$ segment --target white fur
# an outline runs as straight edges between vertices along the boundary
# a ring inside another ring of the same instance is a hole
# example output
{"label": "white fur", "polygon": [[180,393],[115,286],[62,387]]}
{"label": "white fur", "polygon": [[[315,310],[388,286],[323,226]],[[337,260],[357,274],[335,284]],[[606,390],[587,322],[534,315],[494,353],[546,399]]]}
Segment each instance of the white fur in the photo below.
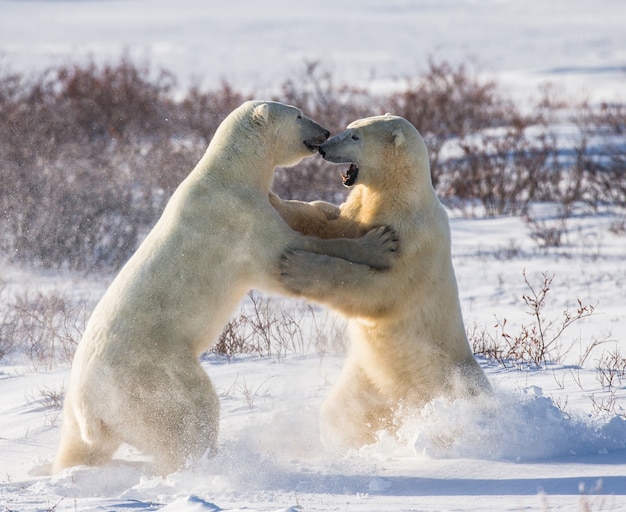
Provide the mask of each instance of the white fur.
{"label": "white fur", "polygon": [[291,229],[270,205],[268,197],[274,167],[292,165],[316,152],[304,140],[324,141],[329,133],[293,107],[271,102],[247,102],[230,114],[220,126],[203,157],[173,195],[158,222],[109,287],[92,314],[73,361],[71,378],[64,406],[60,446],[53,467],[54,472],[73,465],[107,463],[121,442],[126,442],[153,456],[158,469],[166,473],[183,465],[189,455],[196,456],[215,449],[219,422],[219,402],[210,380],[196,358],[211,347],[235,307],[250,288],[279,291],[278,266],[281,253],[288,246],[343,256],[384,267],[394,246],[387,233],[380,229],[357,241],[320,241],[302,236]]}
{"label": "white fur", "polygon": [[[418,131],[404,119],[389,115],[357,120],[344,131],[321,146],[325,158],[335,162],[354,162],[359,168],[356,184],[336,216],[328,219],[312,233],[322,237],[356,236],[377,225],[390,225],[399,236],[399,255],[390,269],[380,271],[327,256],[301,251],[288,252],[282,261],[283,281],[291,291],[330,306],[350,318],[351,345],[345,366],[339,380],[322,406],[322,424],[325,441],[337,446],[358,446],[373,442],[378,429],[394,430],[399,410],[420,407],[436,396],[470,396],[489,389],[489,384],[473,356],[464,329],[455,276],[451,260],[450,233],[447,216],[432,187],[426,147]],[[279,210],[290,222],[297,218],[296,206],[284,201]],[[307,215],[305,207],[299,206],[301,216]],[[304,218],[293,224],[305,224]]]}

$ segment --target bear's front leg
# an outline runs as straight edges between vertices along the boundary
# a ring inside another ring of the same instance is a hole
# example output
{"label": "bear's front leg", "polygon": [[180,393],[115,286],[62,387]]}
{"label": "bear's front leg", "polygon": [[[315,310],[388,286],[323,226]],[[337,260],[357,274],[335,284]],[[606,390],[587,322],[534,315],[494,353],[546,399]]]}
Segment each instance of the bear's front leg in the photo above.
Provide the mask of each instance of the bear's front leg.
{"label": "bear's front leg", "polygon": [[310,203],[293,200],[284,200],[271,191],[268,197],[272,206],[292,229],[302,234],[324,238],[334,238],[333,233],[329,233],[329,221],[339,218],[340,208],[333,204],[320,201]]}
{"label": "bear's front leg", "polygon": [[327,284],[320,272],[324,265],[324,261],[331,262],[336,258],[317,254],[306,251],[294,251],[290,250],[284,252],[281,258],[280,266],[282,283],[289,290],[297,294],[313,299],[326,293]]}
{"label": "bear's front leg", "polygon": [[375,269],[381,270],[391,268],[398,254],[399,242],[396,232],[393,228],[386,226],[380,226],[372,229],[359,238],[335,238],[324,240],[311,237],[302,237],[302,246],[294,244],[291,249],[303,249],[314,253],[336,257],[351,263],[366,265]]}
{"label": "bear's front leg", "polygon": [[280,263],[280,278],[284,288],[293,293],[329,306],[348,316],[366,317],[379,316],[396,307],[397,294],[397,281],[392,270],[377,270],[365,265],[353,263],[343,259],[305,251],[284,251]]}

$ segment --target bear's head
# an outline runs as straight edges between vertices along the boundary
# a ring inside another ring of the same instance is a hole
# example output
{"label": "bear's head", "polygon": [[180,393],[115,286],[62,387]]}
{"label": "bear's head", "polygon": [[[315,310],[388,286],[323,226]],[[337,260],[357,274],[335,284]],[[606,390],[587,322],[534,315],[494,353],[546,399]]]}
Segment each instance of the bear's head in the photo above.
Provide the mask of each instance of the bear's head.
{"label": "bear's head", "polygon": [[291,166],[296,164],[304,158],[315,154],[322,143],[328,139],[330,132],[308,117],[304,115],[299,108],[277,102],[256,100],[246,102],[233,113],[243,122],[235,123],[247,133],[238,135],[243,135],[254,143],[262,147],[256,148],[270,158],[275,166]]}
{"label": "bear's head", "polygon": [[429,163],[425,143],[416,128],[402,117],[385,114],[385,115],[360,119],[349,124],[346,130],[331,138],[320,146],[319,151],[325,160],[336,163],[350,163],[349,167],[343,176],[343,184],[348,187],[358,184],[373,187],[389,182],[392,177],[402,186],[409,186],[415,183],[422,183],[426,179],[431,183]]}

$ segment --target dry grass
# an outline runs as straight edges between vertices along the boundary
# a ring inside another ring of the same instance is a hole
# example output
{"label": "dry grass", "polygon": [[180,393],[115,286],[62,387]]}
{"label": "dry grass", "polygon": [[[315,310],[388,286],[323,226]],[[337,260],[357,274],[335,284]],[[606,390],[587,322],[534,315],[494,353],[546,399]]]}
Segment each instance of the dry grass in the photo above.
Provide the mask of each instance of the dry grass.
{"label": "dry grass", "polygon": [[279,360],[289,354],[305,354],[314,352],[322,356],[330,352],[336,353],[345,351],[346,346],[345,323],[325,310],[313,307],[302,302],[286,302],[255,292],[249,292],[247,302],[225,327],[211,353],[224,357],[229,361],[238,354],[254,354],[260,357],[270,357]]}
{"label": "dry grass", "polygon": [[5,299],[0,302],[0,359],[12,353],[16,353],[26,357],[27,362],[34,370],[51,369],[60,364],[70,364],[86,323],[87,314],[85,302],[76,303],[56,291],[46,294],[39,292],[33,293],[26,290],[12,298],[6,299],[0,293],[0,298]]}

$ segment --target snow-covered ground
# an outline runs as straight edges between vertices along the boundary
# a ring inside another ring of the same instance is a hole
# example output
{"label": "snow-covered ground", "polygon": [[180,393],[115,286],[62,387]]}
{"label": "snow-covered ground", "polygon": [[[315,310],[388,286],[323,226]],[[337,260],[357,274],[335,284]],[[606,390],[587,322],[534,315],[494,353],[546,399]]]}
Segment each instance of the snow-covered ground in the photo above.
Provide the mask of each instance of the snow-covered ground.
{"label": "snow-covered ground", "polygon": [[[567,328],[559,342],[563,362],[541,368],[508,368],[480,359],[495,390],[495,398],[477,408],[465,402],[434,401],[418,416],[406,420],[398,440],[382,433],[378,443],[344,457],[324,452],[317,436],[317,410],[339,373],[342,355],[310,353],[277,358],[237,357],[229,363],[212,357],[203,363],[222,397],[220,454],[198,466],[163,478],[154,475],[131,448],[121,449],[117,464],[102,468],[74,468],[54,477],[40,475],[41,467],[52,459],[59,432],[59,413],[45,397],[67,385],[68,368],[35,372],[10,360],[0,367],[0,455],[2,462],[0,497],[7,510],[176,510],[181,511],[246,510],[383,510],[571,510],[588,505],[590,510],[622,510],[626,505],[626,375],[616,379],[612,387],[603,387],[597,367],[603,354],[624,350],[626,278],[624,235],[614,235],[610,226],[621,219],[614,215],[583,216],[569,220],[564,247],[539,250],[526,225],[519,217],[466,219],[452,216],[453,252],[468,332],[484,330],[495,335],[495,321],[506,319],[508,333],[516,334],[531,321],[521,297],[529,291],[522,272],[533,286],[541,286],[544,271],[554,276],[543,310],[544,317],[558,325],[565,310],[576,311],[577,301],[595,306],[594,315]],[[81,284],[80,276],[32,271],[4,265],[1,272],[8,292],[14,287],[55,289],[63,293],[102,293],[108,277]],[[593,341],[603,341],[580,367],[579,357]],[[453,443],[441,443],[441,435],[455,432]],[[312,327],[302,326],[306,337],[317,336]],[[291,307],[289,301],[274,300],[276,307]]]}
{"label": "snow-covered ground", "polygon": [[621,0],[549,0],[323,0],[313,2],[233,0],[179,0],[174,3],[167,0],[28,0],[0,0],[0,60],[14,69],[28,70],[93,56],[96,60],[117,58],[125,51],[132,57],[172,71],[184,83],[194,78],[214,87],[224,78],[242,90],[275,91],[280,82],[303,71],[305,60],[318,61],[340,81],[363,85],[372,89],[392,87],[395,81],[424,71],[429,57],[458,64],[472,58],[484,73],[496,76],[514,95],[524,98],[533,92],[538,84],[550,81],[576,95],[587,94],[596,99],[613,99],[615,91],[624,91],[624,69],[626,65],[626,4]]}
{"label": "snow-covered ground", "polygon": [[[403,425],[399,440],[381,434],[379,442],[343,458],[323,451],[317,437],[317,411],[342,366],[342,355],[308,353],[276,358],[238,357],[229,363],[211,357],[203,363],[221,395],[222,412],[219,454],[198,466],[163,478],[154,475],[131,448],[121,449],[117,464],[102,468],[75,468],[52,478],[41,473],[53,455],[59,434],[59,412],[50,399],[67,385],[68,367],[34,371],[28,362],[13,356],[0,361],[0,511],[166,510],[183,512],[301,510],[395,511],[406,510],[625,510],[626,502],[626,377],[618,378],[609,387],[596,368],[602,356],[612,352],[623,358],[626,352],[626,237],[610,228],[623,223],[623,214],[580,215],[567,220],[563,246],[540,250],[522,218],[464,218],[451,213],[454,260],[468,332],[498,336],[497,324],[506,321],[507,333],[514,335],[533,320],[521,298],[528,291],[523,272],[533,286],[541,286],[543,272],[554,276],[543,313],[558,326],[564,310],[575,311],[579,303],[595,305],[594,315],[569,327],[558,341],[563,362],[538,369],[505,367],[480,359],[495,390],[494,399],[478,408],[463,402],[436,401]],[[209,87],[226,78],[237,88],[267,93],[303,68],[304,59],[319,60],[340,81],[358,83],[374,90],[396,86],[398,80],[424,70],[429,56],[457,63],[472,57],[484,73],[494,76],[512,96],[522,101],[546,81],[577,95],[587,94],[595,100],[623,97],[626,65],[626,3],[620,0],[423,0],[291,2],[287,0],[208,2],[200,0],[46,1],[0,0],[0,65],[21,71],[84,58],[116,60],[122,52],[173,71],[183,84],[196,77]],[[6,282],[5,294],[20,288],[53,290],[97,299],[111,279],[1,265],[0,278]],[[535,204],[537,218],[551,225],[549,208]],[[441,444],[441,432],[456,432],[455,443]],[[593,343],[598,345],[580,367],[581,354]]]}

